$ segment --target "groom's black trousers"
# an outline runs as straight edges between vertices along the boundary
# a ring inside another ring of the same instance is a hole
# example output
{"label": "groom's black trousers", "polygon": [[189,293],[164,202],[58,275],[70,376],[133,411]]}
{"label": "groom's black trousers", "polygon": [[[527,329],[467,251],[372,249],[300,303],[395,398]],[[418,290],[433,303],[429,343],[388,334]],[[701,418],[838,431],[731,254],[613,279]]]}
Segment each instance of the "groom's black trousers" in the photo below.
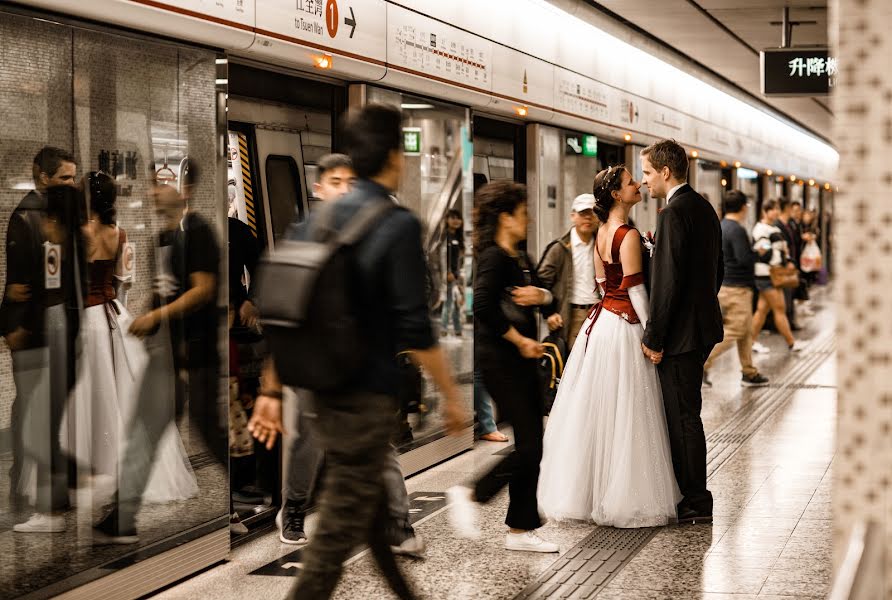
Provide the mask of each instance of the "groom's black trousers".
{"label": "groom's black trousers", "polygon": [[664,357],[658,368],[665,410],[674,470],[677,482],[684,497],[681,504],[703,514],[712,514],[713,502],[712,496],[706,486],[706,446],[704,430],[700,414],[702,405],[701,389],[704,364],[712,349],[708,348],[672,356]]}

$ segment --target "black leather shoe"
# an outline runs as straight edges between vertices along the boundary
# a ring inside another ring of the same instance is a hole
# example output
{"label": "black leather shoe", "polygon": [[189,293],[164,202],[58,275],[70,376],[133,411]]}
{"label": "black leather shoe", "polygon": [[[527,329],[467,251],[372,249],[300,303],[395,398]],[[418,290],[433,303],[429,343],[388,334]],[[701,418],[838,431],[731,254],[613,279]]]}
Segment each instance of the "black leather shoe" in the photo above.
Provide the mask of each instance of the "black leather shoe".
{"label": "black leather shoe", "polygon": [[679,509],[677,522],[679,525],[696,524],[711,524],[713,521],[713,517],[711,513],[702,513],[690,508],[685,508],[680,510]]}

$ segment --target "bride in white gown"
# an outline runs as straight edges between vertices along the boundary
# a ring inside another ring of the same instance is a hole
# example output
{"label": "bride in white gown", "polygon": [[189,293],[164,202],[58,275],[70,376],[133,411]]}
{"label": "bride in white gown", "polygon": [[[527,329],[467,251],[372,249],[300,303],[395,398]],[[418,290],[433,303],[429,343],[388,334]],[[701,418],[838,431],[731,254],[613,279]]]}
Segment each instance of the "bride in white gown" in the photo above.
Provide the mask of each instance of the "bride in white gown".
{"label": "bride in white gown", "polygon": [[648,314],[648,300],[642,272],[642,254],[639,233],[627,224],[630,209],[641,200],[640,185],[622,165],[601,171],[594,179],[595,211],[602,223],[595,243],[595,262],[598,282],[604,289],[604,299],[583,325],[569,358],[545,432],[544,451],[538,488],[539,507],[549,519],[593,521],[599,525],[629,528],[665,525],[676,516],[676,504],[682,499],[674,475],[660,386],[655,366],[642,353],[641,341]]}
{"label": "bride in white gown", "polygon": [[[103,173],[90,173],[86,187],[90,197],[91,219],[83,228],[88,264],[88,290],[81,326],[81,351],[78,362],[77,379],[62,426],[61,444],[83,469],[88,469],[94,476],[94,491],[111,493],[119,487],[120,461],[124,455],[128,428],[132,421],[141,385],[153,385],[158,410],[173,410],[175,400],[172,358],[169,372],[163,377],[153,376],[151,383],[145,380],[148,355],[142,341],[131,335],[128,331],[133,318],[118,297],[115,282],[125,281],[130,275],[121,257],[127,236],[114,222],[115,183]],[[198,485],[176,425],[171,423],[163,435],[143,502],[166,502],[190,498],[198,494]]]}

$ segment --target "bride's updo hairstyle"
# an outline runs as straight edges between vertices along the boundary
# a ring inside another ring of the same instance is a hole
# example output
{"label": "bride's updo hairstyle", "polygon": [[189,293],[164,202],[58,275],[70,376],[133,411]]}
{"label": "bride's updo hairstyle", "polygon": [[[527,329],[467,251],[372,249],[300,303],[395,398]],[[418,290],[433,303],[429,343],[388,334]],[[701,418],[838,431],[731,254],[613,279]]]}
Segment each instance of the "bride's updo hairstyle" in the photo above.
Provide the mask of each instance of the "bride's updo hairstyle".
{"label": "bride's updo hairstyle", "polygon": [[611,192],[620,190],[622,183],[622,173],[626,170],[625,165],[620,164],[605,169],[596,174],[593,184],[593,194],[595,198],[595,204],[593,210],[595,214],[601,223],[605,223],[615,202]]}

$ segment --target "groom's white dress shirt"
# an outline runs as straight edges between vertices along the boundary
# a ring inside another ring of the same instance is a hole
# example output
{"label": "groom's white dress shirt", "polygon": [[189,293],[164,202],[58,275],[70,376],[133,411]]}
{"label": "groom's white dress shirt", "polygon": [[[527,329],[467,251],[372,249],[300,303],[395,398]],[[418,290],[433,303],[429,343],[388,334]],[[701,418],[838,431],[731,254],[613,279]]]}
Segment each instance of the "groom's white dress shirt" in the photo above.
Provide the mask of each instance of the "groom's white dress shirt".
{"label": "groom's white dress shirt", "polygon": [[667,194],[666,200],[668,205],[673,197],[683,186],[687,184],[687,181],[680,184],[671,188]]}

